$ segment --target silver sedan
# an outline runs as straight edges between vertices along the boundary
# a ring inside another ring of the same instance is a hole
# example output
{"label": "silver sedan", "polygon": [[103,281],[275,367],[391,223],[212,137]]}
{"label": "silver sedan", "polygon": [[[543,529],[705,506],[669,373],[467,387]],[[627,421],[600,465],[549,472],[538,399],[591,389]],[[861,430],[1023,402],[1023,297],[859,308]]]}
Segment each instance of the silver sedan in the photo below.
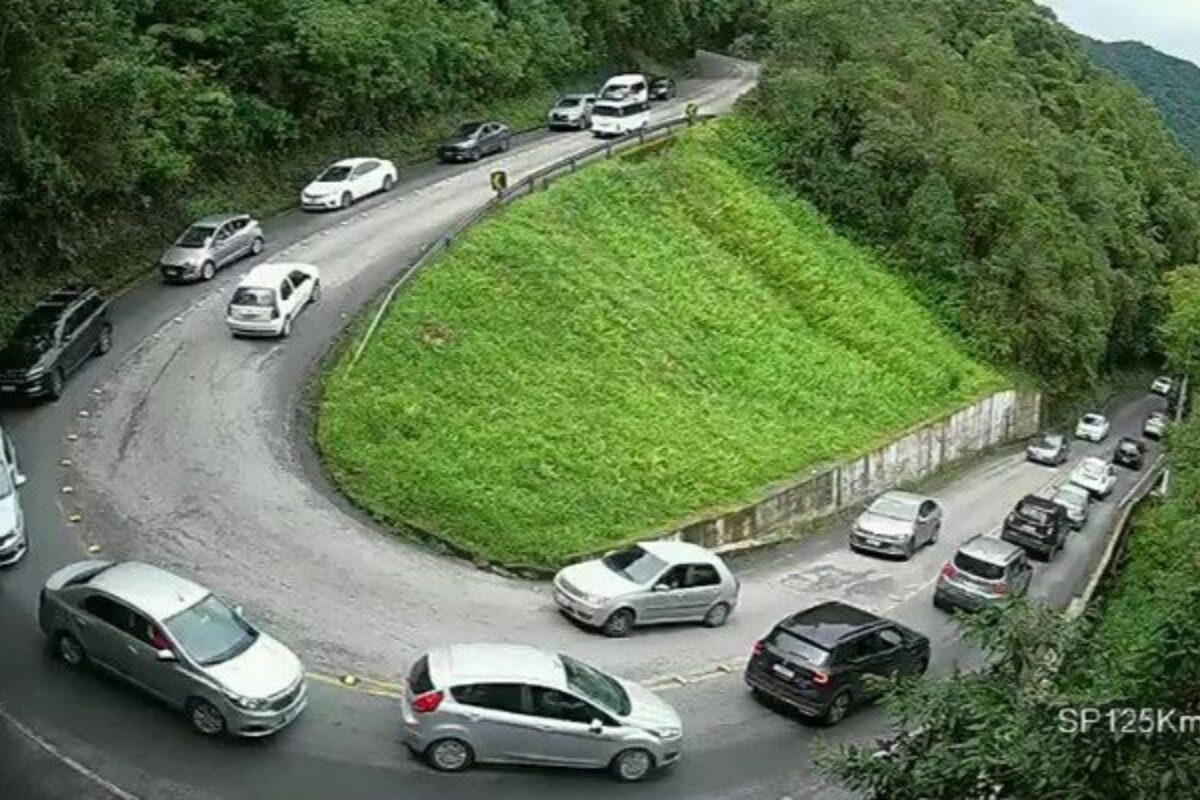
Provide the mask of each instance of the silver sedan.
{"label": "silver sedan", "polygon": [[627,636],[635,625],[677,622],[700,622],[709,627],[722,626],[737,604],[740,583],[720,557],[698,545],[682,542],[646,542],[610,553],[602,558],[569,566],[559,572],[554,581],[554,597],[561,611],[584,624],[600,628],[607,636]]}
{"label": "silver sedan", "polygon": [[857,519],[850,535],[849,545],[852,549],[911,558],[917,548],[937,542],[942,520],[942,508],[931,498],[906,492],[892,491],[879,496]]}
{"label": "silver sedan", "polygon": [[227,733],[243,736],[265,736],[290,724],[305,709],[307,698],[302,664],[290,650],[246,621],[238,608],[231,608],[199,585],[154,567],[135,562],[82,561],[60,569],[49,577],[39,599],[39,624],[59,658],[70,667],[92,664],[185,712],[194,728],[204,735]]}

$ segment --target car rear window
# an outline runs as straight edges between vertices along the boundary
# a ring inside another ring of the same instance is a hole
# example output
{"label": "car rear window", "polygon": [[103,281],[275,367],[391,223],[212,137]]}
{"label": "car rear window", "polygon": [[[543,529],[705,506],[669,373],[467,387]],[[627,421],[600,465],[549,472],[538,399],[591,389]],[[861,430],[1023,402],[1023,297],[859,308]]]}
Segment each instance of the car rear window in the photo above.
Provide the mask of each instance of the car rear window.
{"label": "car rear window", "polygon": [[241,287],[236,290],[232,300],[233,305],[247,306],[270,307],[274,306],[274,302],[275,294],[273,289]]}
{"label": "car rear window", "polygon": [[960,552],[955,555],[954,562],[955,567],[972,575],[989,580],[996,580],[1002,578],[1004,574],[1004,568],[989,562],[979,559],[967,554]]}
{"label": "car rear window", "polygon": [[825,665],[829,661],[830,652],[784,629],[776,628],[767,640],[772,647],[793,658],[798,658],[815,666]]}
{"label": "car rear window", "polygon": [[413,693],[419,695],[433,690],[433,685],[428,665],[428,656],[423,656],[416,661],[411,669],[408,677],[408,681]]}
{"label": "car rear window", "polygon": [[1043,506],[1030,503],[1020,503],[1017,508],[1017,512],[1020,516],[1039,524],[1045,525],[1051,523],[1054,518],[1054,511]]}

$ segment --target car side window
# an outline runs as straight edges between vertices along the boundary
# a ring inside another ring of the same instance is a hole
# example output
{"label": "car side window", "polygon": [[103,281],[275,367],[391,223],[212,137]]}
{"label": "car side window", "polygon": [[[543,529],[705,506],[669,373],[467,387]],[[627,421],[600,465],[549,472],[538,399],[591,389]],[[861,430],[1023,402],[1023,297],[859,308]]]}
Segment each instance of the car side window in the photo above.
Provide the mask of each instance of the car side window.
{"label": "car side window", "polygon": [[602,719],[603,715],[587,702],[561,691],[542,687],[531,687],[534,712],[537,716],[585,724],[589,724],[596,719]]}
{"label": "car side window", "polygon": [[846,663],[853,663],[871,654],[870,640],[870,636],[860,636],[859,638],[843,644],[839,649],[839,661]]}
{"label": "car side window", "polygon": [[226,223],[217,231],[215,239],[218,242],[227,240],[233,232],[233,228],[232,223]]}
{"label": "car side window", "polygon": [[284,300],[288,300],[292,293],[292,287],[288,280],[284,279],[280,285],[280,297]]}
{"label": "car side window", "polygon": [[929,518],[934,513],[936,506],[933,502],[928,500],[923,502],[920,508],[920,516],[923,518]]}
{"label": "car side window", "polygon": [[883,653],[900,647],[904,641],[903,637],[895,628],[884,628],[876,632],[870,637],[871,641],[870,647],[873,653]]}
{"label": "car side window", "polygon": [[308,280],[309,276],[304,272],[297,270],[290,273],[289,278],[291,284],[297,288],[299,288],[304,282]]}
{"label": "car side window", "polygon": [[690,588],[697,587],[703,587],[719,585],[721,581],[717,570],[711,564],[695,564],[688,567],[686,586]]}
{"label": "car side window", "polygon": [[76,334],[88,316],[86,309],[86,305],[81,305],[69,314],[66,318],[63,328],[63,335],[64,339],[69,339]]}
{"label": "car side window", "polygon": [[366,175],[373,171],[379,166],[378,162],[373,161],[369,161],[364,163],[361,167],[361,175]]}
{"label": "car side window", "polygon": [[103,595],[93,594],[85,599],[82,608],[93,616],[125,633],[131,633],[133,625],[134,612],[126,606]]}
{"label": "car side window", "polygon": [[674,567],[669,570],[656,581],[655,585],[665,585],[668,589],[673,590],[682,588],[686,585],[687,575],[687,565],[680,565]]}
{"label": "car side window", "polygon": [[525,688],[522,684],[484,683],[459,686],[452,688],[452,694],[456,702],[464,705],[512,713],[525,714],[529,713],[525,699]]}

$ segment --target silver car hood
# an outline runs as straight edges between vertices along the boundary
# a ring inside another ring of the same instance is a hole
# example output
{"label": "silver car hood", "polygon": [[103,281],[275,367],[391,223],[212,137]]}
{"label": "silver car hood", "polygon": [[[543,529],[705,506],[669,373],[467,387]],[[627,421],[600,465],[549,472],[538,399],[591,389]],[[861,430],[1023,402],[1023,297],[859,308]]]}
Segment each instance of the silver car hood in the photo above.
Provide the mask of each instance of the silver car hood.
{"label": "silver car hood", "polygon": [[591,595],[607,598],[614,598],[629,594],[639,590],[643,587],[619,575],[607,567],[598,559],[569,566],[560,571],[559,576],[581,591]]}
{"label": "silver car hood", "polygon": [[261,631],[256,641],[247,650],[235,657],[219,664],[203,667],[207,674],[232,693],[248,698],[265,699],[281,693],[293,686],[303,676],[303,669],[300,661],[286,646]]}
{"label": "silver car hood", "polygon": [[166,250],[160,259],[161,264],[169,266],[186,266],[189,261],[197,263],[201,262],[208,252],[208,248],[186,248],[173,245]]}
{"label": "silver car hood", "polygon": [[914,530],[914,522],[878,515],[867,511],[862,513],[856,521],[856,525],[860,530],[888,538],[903,538],[912,537]]}
{"label": "silver car hood", "polygon": [[621,685],[625,690],[629,698],[631,709],[629,714],[622,718],[626,724],[652,731],[667,728],[682,729],[682,722],[676,710],[651,691],[636,683],[618,678]]}
{"label": "silver car hood", "polygon": [[6,536],[16,529],[19,519],[17,493],[14,491],[7,496],[0,499],[0,537]]}

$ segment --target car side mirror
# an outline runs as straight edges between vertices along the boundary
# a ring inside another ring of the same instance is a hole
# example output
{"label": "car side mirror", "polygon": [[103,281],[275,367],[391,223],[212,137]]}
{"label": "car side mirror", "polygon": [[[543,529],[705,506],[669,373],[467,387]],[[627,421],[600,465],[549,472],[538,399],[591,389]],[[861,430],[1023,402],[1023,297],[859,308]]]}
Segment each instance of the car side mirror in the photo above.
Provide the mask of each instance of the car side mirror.
{"label": "car side mirror", "polygon": [[598,735],[602,733],[604,728],[603,723],[600,719],[593,719],[590,723],[588,727],[589,732],[593,734]]}
{"label": "car side mirror", "polygon": [[23,474],[18,473],[14,478],[14,484],[16,487],[20,487],[24,485],[27,481],[27,477]]}
{"label": "car side mirror", "polygon": [[658,584],[654,585],[652,591],[657,592],[663,592],[670,591],[671,587],[663,582]]}
{"label": "car side mirror", "polygon": [[178,657],[171,649],[161,649],[156,652],[156,657],[159,662],[167,663],[178,662]]}
{"label": "car side mirror", "polygon": [[235,616],[240,619],[244,619],[243,607],[239,605],[232,607],[232,610]]}

